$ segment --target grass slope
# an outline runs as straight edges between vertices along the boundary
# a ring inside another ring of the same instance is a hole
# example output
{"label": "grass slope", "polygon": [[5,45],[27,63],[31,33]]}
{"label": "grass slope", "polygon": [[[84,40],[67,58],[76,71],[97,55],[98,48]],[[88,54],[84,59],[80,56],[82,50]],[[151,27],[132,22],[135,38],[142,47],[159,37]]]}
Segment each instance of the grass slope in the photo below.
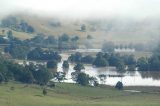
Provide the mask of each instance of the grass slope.
{"label": "grass slope", "polygon": [[[77,85],[60,83],[62,84],[57,84],[56,88],[52,89],[48,89],[48,95],[43,97],[42,92],[42,88],[36,85],[29,85],[27,86],[23,84],[17,83],[13,82],[15,83],[1,84],[0,87],[0,106],[159,106],[160,102],[160,94],[148,93],[133,93],[122,91],[118,91],[111,87],[96,88],[90,87],[84,87]],[[10,90],[11,85],[15,87],[15,90]],[[145,90],[140,87],[136,89],[140,89]]]}
{"label": "grass slope", "polygon": [[[70,36],[74,36],[77,35],[84,40],[86,39],[87,35],[92,35],[92,36],[94,39],[94,44],[98,45],[100,43],[104,42],[105,40],[114,42],[117,44],[127,44],[132,42],[133,44],[136,43],[145,43],[154,39],[156,39],[157,35],[156,34],[158,30],[150,28],[148,28],[149,26],[144,23],[141,23],[135,28],[136,25],[131,26],[126,23],[121,22],[121,21],[117,23],[116,20],[114,22],[112,19],[104,20],[93,21],[92,23],[92,18],[88,20],[86,19],[69,19],[64,17],[60,18],[59,18],[55,16],[51,16],[45,17],[29,13],[16,13],[18,14],[13,14],[10,16],[15,16],[19,21],[22,20],[23,20],[29,24],[30,25],[34,27],[35,31],[36,32],[32,35],[36,35],[38,33],[42,33],[46,35],[51,35],[58,36],[64,33],[66,33],[70,35]],[[31,36],[32,37],[30,34],[21,32],[14,32],[14,35],[22,39],[26,39],[26,38]],[[81,27],[84,23],[86,26],[86,31],[80,31]],[[60,26],[56,26],[50,24],[52,23],[55,23],[58,22],[60,23]],[[94,27],[96,30],[93,31]],[[113,21],[113,23],[111,22],[109,21]],[[110,28],[112,29],[108,28],[108,27],[112,27]],[[154,31],[155,33],[155,34],[153,33]],[[124,29],[123,27],[124,24]]]}

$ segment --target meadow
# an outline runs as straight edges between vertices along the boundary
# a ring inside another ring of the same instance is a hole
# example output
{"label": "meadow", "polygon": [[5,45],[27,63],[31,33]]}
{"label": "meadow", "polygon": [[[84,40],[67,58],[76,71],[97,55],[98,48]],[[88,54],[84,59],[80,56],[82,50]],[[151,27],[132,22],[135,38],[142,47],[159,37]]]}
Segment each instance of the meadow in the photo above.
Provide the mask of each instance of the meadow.
{"label": "meadow", "polygon": [[117,90],[113,87],[109,86],[93,87],[85,87],[78,85],[75,84],[57,83],[55,88],[47,88],[47,95],[43,96],[42,91],[43,87],[38,86],[33,84],[31,85],[22,84],[17,82],[10,82],[7,84],[0,84],[0,106],[160,106],[160,94],[159,87],[126,87],[124,88],[128,90],[131,89],[138,90],[142,91],[138,93],[134,92],[121,91]]}

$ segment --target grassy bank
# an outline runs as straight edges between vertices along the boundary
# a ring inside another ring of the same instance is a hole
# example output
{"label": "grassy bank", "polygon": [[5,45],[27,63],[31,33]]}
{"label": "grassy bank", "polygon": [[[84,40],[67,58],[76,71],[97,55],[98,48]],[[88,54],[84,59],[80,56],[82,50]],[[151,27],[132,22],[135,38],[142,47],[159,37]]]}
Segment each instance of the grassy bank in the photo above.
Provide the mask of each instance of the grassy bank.
{"label": "grassy bank", "polygon": [[[148,87],[128,87],[125,89],[134,89],[146,91],[147,92],[138,93],[134,93],[123,91],[118,91],[116,90],[112,87],[107,87],[109,86],[95,88],[91,87],[83,87],[78,85],[72,84],[63,84],[65,83],[57,84],[55,89],[48,88],[48,92],[47,96],[43,96],[42,91],[42,87],[35,85],[27,85],[13,82],[11,83],[5,84],[1,84],[0,87],[0,106],[159,106],[160,102],[160,94],[158,93],[154,93],[155,91],[158,92],[159,88],[155,88],[153,93],[147,93],[148,88],[151,92],[153,90],[152,89]],[[14,87],[14,90],[11,90],[11,87]]]}

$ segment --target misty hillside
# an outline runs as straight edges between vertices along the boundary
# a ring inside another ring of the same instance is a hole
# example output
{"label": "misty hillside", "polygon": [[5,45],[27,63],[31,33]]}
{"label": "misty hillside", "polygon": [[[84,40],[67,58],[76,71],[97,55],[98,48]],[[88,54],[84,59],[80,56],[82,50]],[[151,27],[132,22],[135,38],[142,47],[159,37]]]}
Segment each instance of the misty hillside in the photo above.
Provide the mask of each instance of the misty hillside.
{"label": "misty hillside", "polygon": [[[160,20],[156,19],[135,20],[119,18],[115,18],[95,19],[90,18],[82,19],[69,19],[54,17],[44,17],[36,15],[32,15],[17,14],[13,15],[9,15],[1,19],[1,25],[6,18],[7,19],[10,19],[10,17],[15,18],[13,19],[17,21],[14,23],[18,25],[23,22],[29,26],[34,29],[34,31],[30,33],[18,29],[19,27],[15,29],[11,26],[3,26],[2,24],[0,30],[4,30],[2,29],[8,30],[12,29],[14,36],[15,36],[22,39],[26,39],[37,35],[38,34],[51,35],[58,36],[64,33],[65,33],[71,36],[75,36],[76,35],[84,39],[89,35],[90,35],[95,39],[95,43],[101,43],[106,40],[108,41],[112,41],[116,43],[144,43],[148,42],[153,41],[158,38],[158,36],[160,32]],[[3,32],[0,32],[1,36],[2,35],[1,33]]]}

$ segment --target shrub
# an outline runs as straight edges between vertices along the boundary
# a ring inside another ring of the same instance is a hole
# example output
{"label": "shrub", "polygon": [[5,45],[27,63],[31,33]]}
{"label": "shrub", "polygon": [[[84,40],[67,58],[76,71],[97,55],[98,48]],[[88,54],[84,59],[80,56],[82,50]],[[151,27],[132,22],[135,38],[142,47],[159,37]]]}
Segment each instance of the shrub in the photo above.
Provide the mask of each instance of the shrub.
{"label": "shrub", "polygon": [[47,91],[44,87],[43,92],[44,97],[46,94],[47,96]]}
{"label": "shrub", "polygon": [[115,87],[116,89],[121,90],[123,89],[123,83],[119,81],[118,81]]}

